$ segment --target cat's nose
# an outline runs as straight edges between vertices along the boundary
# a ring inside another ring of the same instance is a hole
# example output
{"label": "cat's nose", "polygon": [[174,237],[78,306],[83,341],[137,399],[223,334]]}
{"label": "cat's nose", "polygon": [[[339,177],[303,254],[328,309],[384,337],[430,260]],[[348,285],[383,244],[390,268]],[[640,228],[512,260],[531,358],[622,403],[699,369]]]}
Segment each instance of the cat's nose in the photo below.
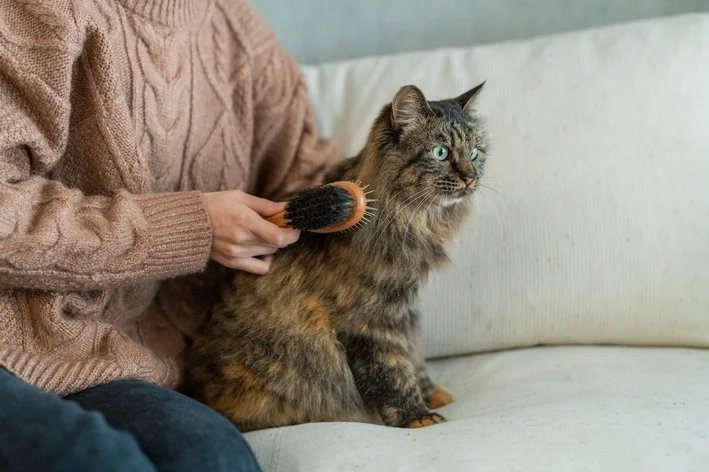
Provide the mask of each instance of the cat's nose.
{"label": "cat's nose", "polygon": [[466,186],[470,186],[474,181],[475,180],[474,177],[469,177],[465,176],[467,177],[463,177],[464,183],[465,181]]}

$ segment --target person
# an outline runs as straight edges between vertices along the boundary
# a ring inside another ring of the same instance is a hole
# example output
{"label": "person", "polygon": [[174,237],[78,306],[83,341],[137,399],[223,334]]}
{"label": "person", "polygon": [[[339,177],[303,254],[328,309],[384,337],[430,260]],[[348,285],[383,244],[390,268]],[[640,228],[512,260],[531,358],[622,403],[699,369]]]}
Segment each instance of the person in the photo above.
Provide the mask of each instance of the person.
{"label": "person", "polygon": [[297,231],[279,228],[263,219],[282,210],[284,195],[317,182],[339,153],[334,142],[319,138],[305,83],[296,63],[279,46],[272,32],[246,0],[13,0],[0,2],[0,425],[0,471],[254,471],[260,469],[242,435],[220,415],[179,393],[182,360],[188,341],[206,315],[224,267],[263,274],[269,270],[269,255],[299,239]]}

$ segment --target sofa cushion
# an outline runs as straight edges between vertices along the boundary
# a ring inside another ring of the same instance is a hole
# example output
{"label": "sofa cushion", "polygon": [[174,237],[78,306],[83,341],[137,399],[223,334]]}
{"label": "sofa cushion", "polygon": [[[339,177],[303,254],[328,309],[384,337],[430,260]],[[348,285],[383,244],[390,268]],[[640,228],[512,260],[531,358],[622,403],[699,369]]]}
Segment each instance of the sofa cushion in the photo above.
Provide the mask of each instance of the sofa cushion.
{"label": "sofa cushion", "polygon": [[488,118],[493,145],[484,187],[478,196],[479,212],[452,246],[452,267],[432,277],[422,297],[426,354],[433,357],[543,344],[590,343],[709,346],[709,89],[709,15],[692,15],[506,44],[371,58],[304,68],[322,131],[341,140],[346,156],[355,154],[363,144],[369,127],[380,107],[405,83],[417,84],[430,99],[454,96],[487,79],[480,103],[481,112]]}
{"label": "sofa cushion", "polygon": [[707,471],[709,455],[709,351],[672,348],[576,347],[544,347],[480,355],[432,362],[431,369],[434,379],[450,387],[457,396],[457,401],[439,410],[450,422],[428,428],[409,430],[351,423],[312,424],[248,433],[247,438],[266,472],[359,472],[422,471],[468,472],[475,471],[537,472],[558,471],[628,472]]}

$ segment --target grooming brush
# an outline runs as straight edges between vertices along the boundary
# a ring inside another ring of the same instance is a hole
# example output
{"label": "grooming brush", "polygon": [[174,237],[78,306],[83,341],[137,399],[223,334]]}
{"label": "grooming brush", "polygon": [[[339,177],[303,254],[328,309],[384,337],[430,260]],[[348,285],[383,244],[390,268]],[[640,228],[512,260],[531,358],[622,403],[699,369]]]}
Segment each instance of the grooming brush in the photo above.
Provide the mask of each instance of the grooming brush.
{"label": "grooming brush", "polygon": [[376,202],[366,196],[374,191],[365,192],[368,186],[361,187],[359,182],[340,181],[324,185],[303,191],[290,200],[283,211],[265,219],[283,228],[287,227],[315,233],[327,233],[342,232],[359,228],[370,222],[376,208],[368,207],[368,203]]}

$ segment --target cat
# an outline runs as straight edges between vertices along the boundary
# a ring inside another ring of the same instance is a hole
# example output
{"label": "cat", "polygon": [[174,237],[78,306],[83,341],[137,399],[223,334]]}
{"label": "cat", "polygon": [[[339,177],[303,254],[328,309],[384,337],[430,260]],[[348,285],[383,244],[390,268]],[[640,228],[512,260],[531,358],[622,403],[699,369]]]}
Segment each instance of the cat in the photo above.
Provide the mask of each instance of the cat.
{"label": "cat", "polygon": [[222,298],[194,340],[186,364],[186,385],[191,396],[220,412],[243,432],[308,422],[341,421],[371,422],[396,427],[423,428],[446,420],[432,411],[454,400],[451,392],[429,379],[419,344],[419,314],[416,308],[419,286],[430,271],[448,261],[444,246],[454,237],[473,208],[473,195],[484,172],[488,142],[483,122],[473,107],[485,82],[456,98],[429,102],[416,86],[403,86],[375,120],[363,150],[355,157],[342,161],[326,176],[325,181],[356,180],[372,189],[378,216],[366,226],[350,232],[326,235],[303,232],[297,243],[275,255],[269,275],[261,276],[238,272],[223,291]]}

